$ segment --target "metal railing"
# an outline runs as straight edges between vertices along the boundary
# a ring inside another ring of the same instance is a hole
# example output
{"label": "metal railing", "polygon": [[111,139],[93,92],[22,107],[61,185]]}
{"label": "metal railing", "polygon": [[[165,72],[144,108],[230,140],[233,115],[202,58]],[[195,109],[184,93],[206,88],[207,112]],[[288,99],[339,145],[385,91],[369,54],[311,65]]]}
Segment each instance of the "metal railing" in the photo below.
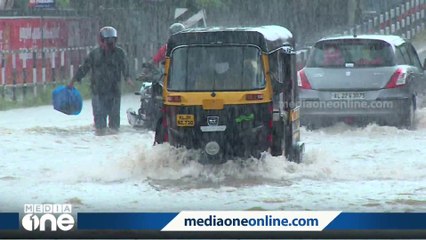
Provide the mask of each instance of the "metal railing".
{"label": "metal railing", "polygon": [[[4,100],[18,100],[17,96],[22,96],[24,99],[29,94],[36,97],[38,93],[38,88],[57,84],[66,84],[74,75],[78,67],[84,60],[90,51],[97,46],[86,46],[82,47],[58,48],[30,49],[23,49],[15,51],[0,51],[0,86],[1,98]],[[144,59],[139,59],[136,53],[138,49],[136,45],[123,44],[122,46],[128,54],[128,58],[130,70],[133,77],[137,74]],[[31,93],[28,89],[32,89]]]}

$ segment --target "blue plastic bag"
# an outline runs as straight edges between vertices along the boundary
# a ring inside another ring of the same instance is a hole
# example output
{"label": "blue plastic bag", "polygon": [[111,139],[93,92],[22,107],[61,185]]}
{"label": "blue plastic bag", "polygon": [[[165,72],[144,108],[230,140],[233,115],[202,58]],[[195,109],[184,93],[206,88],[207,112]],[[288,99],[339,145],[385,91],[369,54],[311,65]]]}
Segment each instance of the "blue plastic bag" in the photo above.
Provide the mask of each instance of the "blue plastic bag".
{"label": "blue plastic bag", "polygon": [[79,91],[75,88],[70,88],[66,86],[58,86],[52,93],[52,101],[54,109],[68,115],[77,115],[81,112],[83,103],[81,95]]}

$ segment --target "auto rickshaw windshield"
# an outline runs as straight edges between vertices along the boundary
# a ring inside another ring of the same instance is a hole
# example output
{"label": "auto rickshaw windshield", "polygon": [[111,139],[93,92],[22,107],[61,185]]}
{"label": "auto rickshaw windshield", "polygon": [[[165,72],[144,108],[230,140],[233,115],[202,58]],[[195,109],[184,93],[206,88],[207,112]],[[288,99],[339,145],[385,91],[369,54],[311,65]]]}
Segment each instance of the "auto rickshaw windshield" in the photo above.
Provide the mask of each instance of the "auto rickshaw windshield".
{"label": "auto rickshaw windshield", "polygon": [[262,65],[260,50],[253,46],[186,46],[175,49],[172,53],[170,72],[168,83],[168,90],[173,91],[243,91],[261,89],[265,88],[265,82]]}

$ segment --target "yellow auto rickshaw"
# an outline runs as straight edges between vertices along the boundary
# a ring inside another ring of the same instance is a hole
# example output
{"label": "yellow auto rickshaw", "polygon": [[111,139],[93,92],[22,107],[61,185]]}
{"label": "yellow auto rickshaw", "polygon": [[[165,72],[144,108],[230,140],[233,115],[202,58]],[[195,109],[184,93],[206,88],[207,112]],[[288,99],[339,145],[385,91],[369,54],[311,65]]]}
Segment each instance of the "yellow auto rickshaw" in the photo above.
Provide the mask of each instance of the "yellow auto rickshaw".
{"label": "yellow auto rickshaw", "polygon": [[158,142],[167,142],[176,147],[184,146],[190,149],[200,149],[207,163],[220,163],[235,157],[260,157],[262,153],[269,152],[275,156],[284,154],[290,161],[301,162],[304,145],[300,142],[299,113],[295,61],[294,40],[291,32],[282,26],[263,26],[257,27],[222,28],[206,28],[188,29],[169,37],[165,65],[165,70],[163,94],[163,114],[161,126],[157,128]]}

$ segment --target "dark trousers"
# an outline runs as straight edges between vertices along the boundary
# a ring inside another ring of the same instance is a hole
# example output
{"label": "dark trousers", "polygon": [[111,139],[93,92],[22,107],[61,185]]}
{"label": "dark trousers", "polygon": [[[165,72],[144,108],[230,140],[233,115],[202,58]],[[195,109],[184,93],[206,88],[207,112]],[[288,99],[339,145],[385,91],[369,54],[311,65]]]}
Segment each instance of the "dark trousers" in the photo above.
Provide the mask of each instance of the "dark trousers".
{"label": "dark trousers", "polygon": [[114,129],[118,130],[120,126],[120,112],[121,96],[96,95],[92,95],[92,104],[94,120],[96,129],[105,129],[107,125],[107,116],[108,118],[108,127]]}

